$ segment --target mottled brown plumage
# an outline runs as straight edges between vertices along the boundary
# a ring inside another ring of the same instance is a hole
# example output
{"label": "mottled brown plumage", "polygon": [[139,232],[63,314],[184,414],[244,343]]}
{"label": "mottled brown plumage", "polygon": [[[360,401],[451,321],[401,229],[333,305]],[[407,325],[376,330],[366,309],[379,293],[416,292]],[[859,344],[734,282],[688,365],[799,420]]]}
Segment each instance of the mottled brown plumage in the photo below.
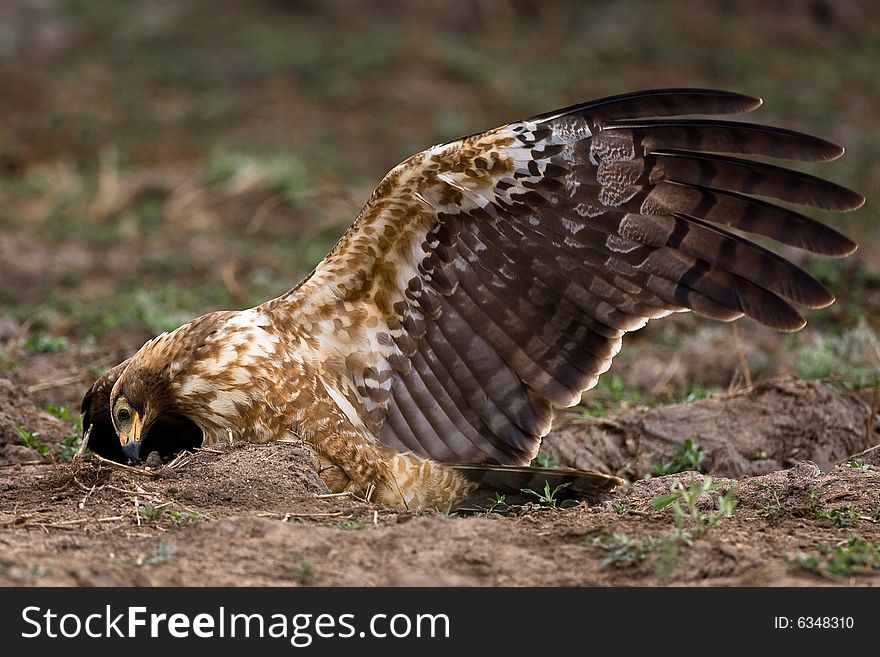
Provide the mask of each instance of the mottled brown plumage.
{"label": "mottled brown plumage", "polygon": [[428,149],[395,167],[378,186],[357,219],[319,266],[292,291],[250,310],[212,313],[156,338],[93,385],[82,404],[93,447],[114,459],[235,439],[256,442],[297,437],[314,447],[323,477],[334,490],[349,490],[393,506],[442,507],[458,503],[478,487],[534,487],[537,480],[574,481],[586,495],[615,485],[615,477],[576,471],[555,473],[528,467],[552,424],[554,406],[573,406],[609,367],[625,333],[640,328],[650,319],[688,310],[727,322],[745,315],[781,331],[797,330],[805,323],[794,307],[820,308],[834,301],[829,291],[794,264],[739,235],[745,231],[828,256],[847,256],[857,245],[836,231],[770,199],[836,211],[854,210],[864,202],[860,195],[827,181],[738,155],[808,161],[835,160],[844,149],[820,139],[782,129],[687,116],[736,114],[756,109],[761,101],[734,93],[684,89],[640,92],[577,105]]}

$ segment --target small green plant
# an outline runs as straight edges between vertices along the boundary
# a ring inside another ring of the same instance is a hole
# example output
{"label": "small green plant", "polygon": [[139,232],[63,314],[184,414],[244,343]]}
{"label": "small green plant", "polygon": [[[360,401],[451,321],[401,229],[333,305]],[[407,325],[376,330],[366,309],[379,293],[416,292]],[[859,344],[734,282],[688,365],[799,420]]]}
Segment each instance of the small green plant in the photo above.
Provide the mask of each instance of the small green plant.
{"label": "small green plant", "polygon": [[77,434],[73,434],[66,437],[57,447],[59,460],[64,461],[71,461],[78,451],[82,444],[82,436]]}
{"label": "small green plant", "polygon": [[558,466],[556,460],[549,454],[543,451],[539,451],[535,459],[536,465],[541,467],[548,468],[554,468]]}
{"label": "small green plant", "polygon": [[795,370],[798,376],[803,379],[816,379],[828,377],[834,370],[836,364],[837,358],[831,349],[824,343],[817,347],[811,346],[802,348],[798,353],[795,364]]}
{"label": "small green plant", "polygon": [[675,400],[679,403],[690,403],[712,397],[712,392],[699,384],[694,384],[684,393],[677,396]]}
{"label": "small green plant", "polygon": [[48,446],[41,442],[39,433],[29,431],[22,426],[18,426],[16,429],[21,441],[25,446],[35,450],[42,456],[48,455],[51,451],[51,450]]}
{"label": "small green plant", "polygon": [[51,570],[44,566],[35,563],[27,566],[19,566],[15,565],[11,566],[0,566],[0,572],[13,580],[31,580],[43,578],[52,574]]}
{"label": "small green plant", "polygon": [[172,510],[167,512],[167,514],[177,525],[184,525],[197,523],[205,520],[205,516],[197,512]]}
{"label": "small green plant", "polygon": [[578,501],[571,499],[565,499],[559,500],[558,495],[560,491],[571,485],[571,482],[566,482],[558,485],[551,490],[549,482],[545,481],[545,485],[542,494],[531,489],[521,489],[521,492],[531,495],[537,498],[539,504],[555,509],[560,508],[569,508],[579,505]]}
{"label": "small green plant", "polygon": [[313,581],[315,575],[313,566],[309,563],[303,555],[298,552],[290,552],[290,558],[294,563],[285,567],[288,573],[294,577],[301,585],[308,585]]}
{"label": "small green plant", "polygon": [[146,503],[138,507],[138,514],[144,519],[148,521],[155,521],[160,519],[164,514],[164,509],[150,503]]}
{"label": "small green plant", "polygon": [[600,568],[605,568],[610,566],[621,567],[639,564],[644,561],[648,553],[654,550],[664,541],[672,539],[666,537],[650,535],[636,538],[620,533],[611,533],[613,534],[596,537],[587,542],[587,546],[601,550],[607,554],[600,562]]}
{"label": "small green plant", "polygon": [[15,353],[16,350],[8,349],[0,347],[0,372],[6,372],[10,373],[19,371],[22,367],[21,361],[16,358]]}
{"label": "small green plant", "polygon": [[356,531],[361,529],[364,527],[364,523],[357,521],[347,520],[340,522],[337,526],[341,529],[347,531]]}
{"label": "small green plant", "polygon": [[845,505],[832,509],[828,509],[822,506],[816,507],[814,511],[814,518],[821,520],[828,520],[832,521],[839,527],[851,527],[857,525],[860,520],[858,513],[849,505]]}
{"label": "small green plant", "polygon": [[614,375],[600,377],[599,385],[606,391],[612,403],[619,403],[625,400],[626,392],[625,383],[619,375],[613,374]]}
{"label": "small green plant", "polygon": [[29,576],[32,578],[43,578],[51,575],[51,570],[48,568],[39,564],[32,564],[27,571]]}
{"label": "small green plant", "polygon": [[627,515],[635,510],[635,506],[631,503],[627,503],[611,502],[610,507],[616,514],[620,516]]}
{"label": "small green plant", "polygon": [[871,469],[870,465],[864,461],[859,459],[851,459],[847,461],[847,468],[863,471],[867,471]]}
{"label": "small green plant", "polygon": [[662,463],[654,465],[652,469],[653,474],[660,476],[678,473],[688,471],[695,471],[702,472],[703,463],[707,455],[696,439],[688,438],[683,441],[685,442],[676,445],[674,449],[674,453],[671,459]]}
{"label": "small green plant", "polygon": [[639,390],[627,389],[623,380],[619,375],[601,375],[596,387],[598,398],[592,399],[581,407],[581,414],[585,417],[605,417],[613,407],[628,404],[641,404],[645,401],[644,396]]}
{"label": "small green plant", "polygon": [[591,400],[581,407],[581,416],[589,418],[598,418],[605,417],[608,412],[608,408],[606,404],[600,400]]}
{"label": "small green plant", "polygon": [[616,567],[621,568],[638,565],[650,559],[655,575],[665,582],[671,580],[680,560],[680,545],[687,540],[679,531],[666,534],[642,536],[638,538],[619,533],[601,536],[585,541],[585,546],[601,550],[606,554],[599,564],[600,568]]}
{"label": "small green plant", "polygon": [[68,422],[81,429],[82,427],[81,417],[78,411],[73,410],[72,408],[65,405],[58,405],[50,403],[45,410],[54,417],[63,421]]}
{"label": "small green plant", "polygon": [[863,317],[855,326],[838,335],[817,336],[811,343],[802,345],[798,352],[795,364],[795,371],[801,378],[810,379],[833,377],[847,388],[857,390],[876,387],[880,382],[880,368],[877,364],[876,357],[880,337]]}
{"label": "small green plant", "polygon": [[169,562],[176,551],[171,542],[165,539],[162,539],[154,551],[149,556],[144,559],[143,563],[151,565],[160,565]]}
{"label": "small green plant", "polygon": [[506,495],[495,492],[494,496],[487,499],[488,504],[484,506],[476,505],[478,510],[487,515],[493,513],[501,513],[507,510],[509,506],[506,501]]}
{"label": "small green plant", "polygon": [[58,419],[73,425],[75,432],[66,437],[63,441],[56,446],[56,452],[60,461],[70,461],[78,451],[82,443],[82,419],[79,413],[70,407],[63,405],[49,404],[46,409],[47,413]]}
{"label": "small green plant", "polygon": [[811,514],[815,516],[819,514],[819,512],[825,508],[817,490],[811,488],[808,492],[808,498],[809,502],[808,509]]}
{"label": "small green plant", "polygon": [[459,515],[459,510],[451,501],[441,510],[438,509],[440,518],[447,521],[457,518]]}
{"label": "small green plant", "polygon": [[704,494],[723,488],[723,483],[714,481],[710,475],[692,479],[689,487],[685,487],[679,480],[673,481],[670,492],[656,497],[652,501],[652,506],[659,511],[671,505],[673,509],[673,517],[676,528],[682,533],[686,532],[686,523],[693,527],[693,532],[697,535],[704,535],[716,525],[723,518],[732,516],[738,502],[735,496],[736,485],[733,485],[716,500],[716,511],[709,514],[702,511],[697,505]]}
{"label": "small green plant", "polygon": [[36,354],[54,353],[62,350],[67,347],[68,343],[67,339],[61,336],[33,335],[26,338],[23,344],[24,350],[29,353]]}
{"label": "small green plant", "polygon": [[773,517],[782,512],[782,505],[778,493],[775,488],[767,484],[759,484],[760,487],[769,492],[772,497],[772,500],[759,503],[759,507],[765,517]]}
{"label": "small green plant", "polygon": [[854,575],[880,569],[880,543],[873,543],[853,534],[846,542],[833,546],[825,544],[820,545],[817,553],[799,553],[794,560],[799,566],[821,575],[838,581]]}
{"label": "small green plant", "polygon": [[[860,520],[858,513],[849,505],[845,505],[832,509],[827,508],[824,504],[818,492],[811,488],[808,492],[809,504],[806,509],[807,515],[819,520],[828,520],[833,522],[839,527],[845,527],[854,526],[858,524]],[[804,515],[802,510],[798,515]]]}

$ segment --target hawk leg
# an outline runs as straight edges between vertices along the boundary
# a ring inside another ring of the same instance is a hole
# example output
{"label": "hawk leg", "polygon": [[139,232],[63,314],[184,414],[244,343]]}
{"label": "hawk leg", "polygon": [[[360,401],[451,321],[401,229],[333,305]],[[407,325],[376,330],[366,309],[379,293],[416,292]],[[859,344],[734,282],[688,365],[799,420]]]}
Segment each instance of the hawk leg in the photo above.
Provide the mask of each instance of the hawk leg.
{"label": "hawk leg", "polygon": [[[338,441],[322,440],[321,451],[317,456],[319,475],[332,492],[347,492],[370,501],[393,507],[411,510],[433,508],[441,511],[454,507],[471,493],[478,485],[451,467],[411,453],[402,453],[383,445],[368,442],[359,436],[350,436],[345,440]],[[326,450],[329,444],[335,444],[338,448],[332,457]]]}

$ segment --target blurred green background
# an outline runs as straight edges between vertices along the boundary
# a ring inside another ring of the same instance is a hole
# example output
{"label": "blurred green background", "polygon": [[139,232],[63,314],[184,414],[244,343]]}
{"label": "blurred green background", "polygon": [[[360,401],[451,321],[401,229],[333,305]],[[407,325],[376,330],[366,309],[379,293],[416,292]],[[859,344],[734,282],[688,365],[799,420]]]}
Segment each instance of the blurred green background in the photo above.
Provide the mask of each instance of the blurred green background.
{"label": "blurred green background", "polygon": [[[377,182],[394,164],[429,145],[575,102],[642,88],[673,86],[717,87],[762,96],[766,103],[753,119],[816,134],[847,146],[847,155],[836,163],[808,169],[863,192],[869,201],[859,212],[827,219],[863,245],[855,258],[814,261],[787,251],[829,284],[840,301],[826,311],[809,313],[810,328],[794,336],[775,335],[742,321],[741,338],[752,375],[838,376],[857,388],[877,384],[880,293],[880,217],[873,199],[880,175],[880,4],[869,0],[582,2],[520,0],[371,2],[302,0],[12,0],[0,4],[0,376],[16,378],[50,399],[73,400],[81,393],[82,381],[57,389],[40,387],[48,379],[100,371],[150,337],[211,309],[252,305],[289,289],[318,261],[355,216]],[[606,377],[593,402],[604,404],[690,396],[729,385],[741,361],[730,349],[730,327],[687,317],[652,324],[627,346],[614,369],[623,379]]]}

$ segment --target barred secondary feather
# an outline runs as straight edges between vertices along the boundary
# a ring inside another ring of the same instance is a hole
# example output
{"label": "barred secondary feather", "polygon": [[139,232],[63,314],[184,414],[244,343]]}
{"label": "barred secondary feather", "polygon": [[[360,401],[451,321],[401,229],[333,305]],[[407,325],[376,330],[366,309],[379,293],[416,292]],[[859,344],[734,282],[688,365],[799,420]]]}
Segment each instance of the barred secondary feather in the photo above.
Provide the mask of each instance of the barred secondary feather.
{"label": "barred secondary feather", "polygon": [[[348,490],[396,507],[443,507],[460,502],[481,485],[518,487],[539,477],[578,482],[580,490],[596,492],[620,481],[602,473],[528,469],[553,421],[553,408],[576,405],[619,351],[623,335],[669,313],[689,311],[727,322],[746,316],[780,331],[799,330],[805,323],[795,306],[822,308],[834,298],[818,281],[793,263],[743,236],[746,232],[825,256],[848,256],[857,245],[837,231],[779,202],[844,212],[861,207],[864,197],[832,182],[745,156],[813,162],[834,160],[844,151],[826,140],[779,128],[695,116],[721,116],[753,111],[761,101],[741,94],[706,89],[666,89],[615,96],[558,110],[424,150],[395,167],[381,182],[352,226],[309,276],[289,292],[252,309],[209,314],[153,340],[94,384],[83,400],[84,422],[95,450],[117,460],[233,439],[261,442],[297,436],[313,446],[324,478],[336,490]],[[134,411],[134,425],[114,415],[120,404]]]}

